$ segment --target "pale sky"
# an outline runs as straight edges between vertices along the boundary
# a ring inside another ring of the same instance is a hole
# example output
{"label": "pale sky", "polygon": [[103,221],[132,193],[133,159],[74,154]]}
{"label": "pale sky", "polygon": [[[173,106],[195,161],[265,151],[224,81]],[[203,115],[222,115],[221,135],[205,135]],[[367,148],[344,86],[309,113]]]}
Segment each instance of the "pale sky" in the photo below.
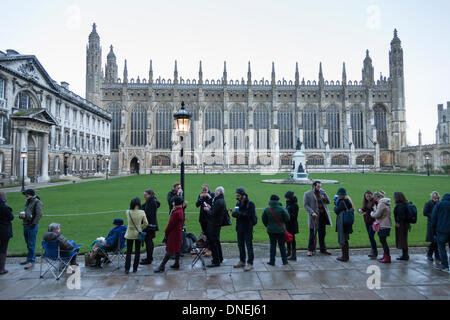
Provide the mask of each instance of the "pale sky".
{"label": "pale sky", "polygon": [[177,60],[179,76],[185,79],[198,79],[198,61],[202,59],[203,79],[216,79],[222,78],[223,62],[227,61],[228,80],[247,78],[247,63],[251,60],[252,80],[271,79],[271,62],[275,62],[276,79],[294,80],[295,62],[299,62],[300,79],[318,80],[319,61],[323,63],[323,72],[326,80],[341,80],[342,62],[346,63],[347,79],[360,81],[365,51],[369,49],[377,80],[381,74],[389,76],[389,50],[394,28],[397,28],[404,52],[407,130],[408,145],[418,144],[418,130],[422,130],[424,144],[435,143],[435,133],[437,122],[437,105],[450,101],[450,20],[447,15],[450,10],[450,0],[417,1],[377,1],[355,0],[337,1],[327,0],[313,1],[291,0],[235,0],[219,1],[215,0],[117,1],[113,0],[79,1],[22,1],[2,0],[0,26],[0,50],[13,49],[22,54],[35,54],[54,81],[68,81],[72,91],[85,98],[86,43],[94,21],[101,40],[103,66],[112,43],[118,61],[120,78],[123,78],[123,59],[127,59],[129,78],[148,78],[149,60],[153,60],[154,79],[160,77],[173,79],[174,61]]}

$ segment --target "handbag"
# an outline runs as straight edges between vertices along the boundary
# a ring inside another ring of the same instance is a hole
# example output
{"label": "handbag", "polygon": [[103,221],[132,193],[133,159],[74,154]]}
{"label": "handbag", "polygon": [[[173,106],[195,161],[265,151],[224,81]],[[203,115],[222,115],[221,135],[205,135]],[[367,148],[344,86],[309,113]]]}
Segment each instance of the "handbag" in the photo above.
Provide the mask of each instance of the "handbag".
{"label": "handbag", "polygon": [[352,226],[354,222],[354,210],[352,209],[349,210],[346,205],[344,199],[344,205],[346,209],[346,211],[342,214],[344,214],[343,219],[343,225],[348,226]]}
{"label": "handbag", "polygon": [[136,226],[131,216],[131,214],[129,210],[127,211],[132,222],[136,230],[139,232],[138,233],[138,240],[142,242],[144,241],[146,236],[146,232],[143,231],[141,232],[138,231],[139,229]]}
{"label": "handbag", "polygon": [[288,243],[293,241],[293,235],[286,230],[280,222],[272,210],[270,206],[268,207],[277,221],[280,225],[284,232],[285,236],[285,242],[289,242]]}
{"label": "handbag", "polygon": [[225,208],[225,210],[222,223],[221,226],[231,226],[232,224],[231,218],[227,210]]}

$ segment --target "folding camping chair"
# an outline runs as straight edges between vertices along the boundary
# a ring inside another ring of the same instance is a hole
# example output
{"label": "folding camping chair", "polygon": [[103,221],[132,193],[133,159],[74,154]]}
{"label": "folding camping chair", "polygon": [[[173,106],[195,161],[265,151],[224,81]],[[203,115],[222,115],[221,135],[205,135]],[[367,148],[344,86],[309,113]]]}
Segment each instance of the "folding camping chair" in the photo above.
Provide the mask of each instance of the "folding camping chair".
{"label": "folding camping chair", "polygon": [[[74,271],[70,264],[73,257],[78,254],[78,249],[83,245],[75,245],[73,250],[68,251],[66,250],[60,250],[59,243],[55,241],[51,242],[42,241],[42,249],[40,269],[40,278],[43,278],[46,273],[50,271],[57,281],[59,280],[63,273],[69,268]],[[44,263],[46,263],[46,268],[44,273],[42,269]],[[68,253],[65,257],[64,253]],[[60,254],[63,253],[63,255]]]}
{"label": "folding camping chair", "polygon": [[193,261],[192,262],[191,267],[192,269],[199,260],[200,260],[202,264],[203,270],[206,270],[206,265],[204,261],[203,256],[205,252],[207,249],[207,241],[206,236],[202,233],[199,237],[199,238],[193,245],[193,249],[196,253],[194,254],[196,255]]}
{"label": "folding camping chair", "polygon": [[116,269],[120,269],[120,265],[122,261],[125,262],[126,258],[126,250],[125,252],[126,246],[125,231],[122,231],[119,237],[119,240],[117,244],[113,250],[109,249],[105,246],[102,246],[97,249],[101,251],[105,258],[105,261],[111,261],[116,267]]}

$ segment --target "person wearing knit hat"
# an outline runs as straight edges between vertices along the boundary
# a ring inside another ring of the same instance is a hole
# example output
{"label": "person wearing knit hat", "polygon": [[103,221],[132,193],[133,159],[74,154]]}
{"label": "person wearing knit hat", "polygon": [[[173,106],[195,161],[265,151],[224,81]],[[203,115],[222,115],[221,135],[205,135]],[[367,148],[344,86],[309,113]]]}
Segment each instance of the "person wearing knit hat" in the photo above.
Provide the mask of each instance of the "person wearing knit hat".
{"label": "person wearing knit hat", "polygon": [[295,234],[299,234],[298,219],[298,215],[299,209],[297,197],[295,196],[293,191],[289,191],[285,193],[286,205],[285,209],[289,212],[290,220],[286,224],[286,228],[288,232],[290,232],[293,236],[293,241],[287,243],[287,252],[288,260],[297,261],[296,254],[296,245]]}
{"label": "person wearing knit hat", "polygon": [[337,216],[336,219],[336,231],[338,234],[338,242],[341,247],[342,252],[341,256],[337,258],[338,261],[347,262],[349,261],[349,236],[353,231],[351,224],[344,224],[344,214],[349,214],[348,211],[350,210],[354,210],[353,205],[351,201],[347,195],[346,189],[342,187],[337,190],[337,201],[334,210]]}

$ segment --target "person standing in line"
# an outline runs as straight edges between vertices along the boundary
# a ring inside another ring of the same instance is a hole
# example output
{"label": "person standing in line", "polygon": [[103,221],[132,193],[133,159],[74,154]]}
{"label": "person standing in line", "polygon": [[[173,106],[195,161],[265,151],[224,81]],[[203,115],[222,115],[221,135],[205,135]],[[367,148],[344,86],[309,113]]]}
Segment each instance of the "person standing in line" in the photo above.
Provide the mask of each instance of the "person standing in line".
{"label": "person standing in line", "polygon": [[337,192],[337,202],[334,211],[337,215],[336,220],[336,231],[338,234],[338,242],[341,247],[342,252],[341,256],[337,258],[338,261],[347,262],[349,261],[349,236],[353,231],[352,225],[344,225],[344,214],[349,210],[354,210],[353,204],[347,194],[345,189],[341,187]]}
{"label": "person standing in line", "polygon": [[396,205],[394,209],[394,216],[396,224],[395,226],[396,236],[396,248],[402,250],[402,255],[399,257],[397,257],[397,260],[409,260],[408,249],[408,233],[410,230],[410,224],[408,220],[409,215],[408,208],[408,201],[402,192],[394,192],[394,200]]}
{"label": "person standing in line", "polygon": [[391,215],[390,198],[385,198],[385,194],[383,191],[379,191],[374,194],[375,205],[371,214],[372,217],[375,218],[376,222],[379,223],[380,228],[378,232],[378,235],[383,248],[384,253],[382,258],[378,259],[379,262],[384,263],[391,263],[391,259],[389,247],[387,243],[387,239],[390,235],[390,231],[392,227]]}
{"label": "person standing in line", "polygon": [[[256,217],[255,206],[253,202],[249,200],[248,196],[245,191],[244,187],[238,187],[236,190],[236,198],[237,202],[233,213],[231,208],[232,217],[236,218],[236,229],[240,260],[233,268],[238,268],[245,267],[244,271],[249,271],[253,269],[254,256],[253,243],[253,228],[256,223]],[[246,263],[246,247],[247,249],[248,258]]]}
{"label": "person standing in line", "polygon": [[128,275],[131,264],[131,256],[133,248],[133,242],[135,245],[135,252],[133,268],[133,272],[137,272],[139,264],[141,242],[139,239],[139,233],[145,230],[148,224],[147,218],[145,213],[142,209],[141,202],[139,198],[133,198],[130,203],[130,209],[126,213],[128,225],[127,230],[125,234],[125,239],[127,239],[127,245],[125,265],[125,273]]}
{"label": "person standing in line", "polygon": [[330,214],[327,205],[331,203],[324,189],[322,189],[320,181],[315,181],[312,185],[312,190],[304,193],[303,205],[308,214],[308,226],[310,230],[308,249],[307,256],[312,256],[315,251],[315,244],[316,228],[318,228],[318,233],[320,252],[324,254],[331,255],[331,253],[327,250],[325,241],[326,231],[326,225],[332,225]]}
{"label": "person standing in line", "polygon": [[152,263],[153,259],[154,244],[153,241],[156,235],[156,233],[159,229],[157,219],[157,210],[160,206],[160,203],[157,199],[153,190],[149,189],[144,192],[144,196],[145,202],[142,208],[145,212],[148,223],[146,230],[146,236],[144,241],[146,245],[146,258],[141,260],[140,263],[142,265],[147,265]]}
{"label": "person standing in line", "polygon": [[437,243],[432,232],[431,219],[432,212],[435,205],[439,203],[440,197],[439,193],[436,191],[431,192],[431,199],[425,205],[423,210],[423,214],[427,219],[427,226],[426,241],[431,243],[428,247],[427,254],[427,258],[429,261],[433,261],[433,254],[436,261],[440,261],[439,253]]}
{"label": "person standing in line", "polygon": [[363,216],[366,228],[369,238],[371,246],[371,253],[367,256],[372,259],[376,259],[378,255],[377,244],[375,238],[375,232],[372,226],[375,219],[371,217],[370,213],[372,212],[374,206],[373,193],[368,189],[364,194],[364,196],[362,204],[362,208],[358,209],[358,213],[364,213],[364,216]]}
{"label": "person standing in line", "polygon": [[435,205],[432,214],[432,230],[434,235],[435,233],[438,246],[441,264],[434,267],[441,271],[449,272],[449,264],[448,257],[446,249],[446,244],[450,244],[450,193],[446,193],[443,197],[442,201]]}
{"label": "person standing in line", "polygon": [[279,201],[279,197],[276,195],[271,195],[268,207],[264,211],[262,217],[263,224],[265,225],[270,241],[270,258],[268,264],[272,266],[276,265],[275,264],[276,248],[277,242],[278,244],[283,265],[287,265],[288,263],[285,244],[285,235],[286,225],[290,220],[289,214]]}
{"label": "person standing in line", "polygon": [[286,205],[286,209],[290,215],[290,219],[286,225],[287,231],[293,235],[293,241],[287,243],[287,252],[288,260],[297,261],[296,252],[296,245],[295,234],[299,234],[298,219],[298,215],[299,209],[297,197],[295,196],[293,191],[289,191],[285,193]]}
{"label": "person standing in line", "polygon": [[5,269],[7,256],[7,251],[9,240],[13,237],[12,224],[11,222],[14,218],[12,209],[6,203],[7,199],[6,198],[6,193],[0,190],[0,276],[9,272]]}
{"label": "person standing in line", "polygon": [[207,265],[207,267],[218,267],[223,261],[223,256],[222,249],[220,241],[220,234],[222,223],[224,219],[224,215],[226,211],[226,203],[224,197],[224,187],[217,187],[215,191],[215,195],[211,206],[207,205],[205,209],[208,214],[207,234],[208,246],[211,250],[212,255],[212,259],[211,264]]}
{"label": "person standing in line", "polygon": [[154,270],[155,273],[160,273],[165,271],[165,265],[169,260],[171,256],[175,255],[175,263],[170,267],[173,269],[179,269],[180,265],[179,263],[180,257],[180,253],[182,248],[181,243],[182,238],[183,214],[183,199],[179,196],[175,196],[173,199],[174,207],[170,216],[168,224],[165,230],[166,238],[166,253],[159,267]]}
{"label": "person standing in line", "polygon": [[169,212],[171,212],[173,208],[174,204],[174,198],[177,196],[183,197],[183,191],[179,182],[175,182],[173,186],[173,188],[167,195],[167,199],[169,208]]}
{"label": "person standing in line", "polygon": [[[208,212],[205,209],[206,206],[211,206],[214,197],[214,193],[213,193],[209,190],[209,186],[207,184],[203,184],[202,187],[202,192],[199,194],[198,199],[196,203],[196,208],[200,207],[199,220],[199,221],[203,234],[207,237],[208,216]],[[211,256],[211,253],[210,248],[206,248],[204,256]]]}
{"label": "person standing in line", "polygon": [[31,269],[34,265],[36,256],[36,252],[35,248],[36,244],[36,238],[38,231],[38,226],[39,222],[42,217],[43,205],[38,196],[36,196],[34,189],[28,189],[23,192],[26,199],[25,209],[18,217],[23,220],[23,224],[24,236],[26,244],[27,244],[28,252],[26,261],[21,262],[20,265],[25,265],[24,269],[27,270]]}

